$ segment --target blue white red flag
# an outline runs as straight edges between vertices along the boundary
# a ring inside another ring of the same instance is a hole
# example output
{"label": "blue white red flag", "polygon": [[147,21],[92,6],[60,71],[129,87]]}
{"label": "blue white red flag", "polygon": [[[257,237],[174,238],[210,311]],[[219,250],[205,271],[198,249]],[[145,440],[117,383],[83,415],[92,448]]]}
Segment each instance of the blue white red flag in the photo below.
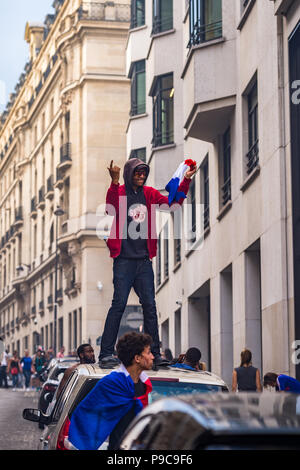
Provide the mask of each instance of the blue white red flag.
{"label": "blue white red flag", "polygon": [[173,175],[171,179],[168,183],[165,188],[169,193],[168,200],[169,205],[174,201],[178,202],[181,198],[186,198],[186,196],[184,192],[180,191],[178,191],[178,189],[184,177],[184,175],[189,168],[193,168],[196,164],[196,162],[190,159],[186,159],[185,161],[181,163]]}
{"label": "blue white red flag", "polygon": [[292,377],[282,374],[280,374],[277,378],[277,384],[280,391],[286,391],[296,393],[300,393],[300,382]]}
{"label": "blue white red flag", "polygon": [[152,388],[151,381],[143,371],[139,379],[146,384],[146,392],[144,396],[136,398],[134,390],[134,383],[125,367],[122,364],[117,370],[112,372],[100,380],[86,397],[81,402],[74,411],[71,417],[68,439],[78,450],[97,450],[106,439],[120,420],[134,405],[136,415],[148,404],[148,395]]}

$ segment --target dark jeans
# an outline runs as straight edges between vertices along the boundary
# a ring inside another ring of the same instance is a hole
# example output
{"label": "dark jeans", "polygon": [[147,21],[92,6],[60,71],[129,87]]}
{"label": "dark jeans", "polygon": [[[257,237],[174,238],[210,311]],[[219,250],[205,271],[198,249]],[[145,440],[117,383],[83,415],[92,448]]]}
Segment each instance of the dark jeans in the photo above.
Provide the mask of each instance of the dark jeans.
{"label": "dark jeans", "polygon": [[3,386],[2,384],[4,383],[4,387],[8,388],[7,375],[6,371],[7,367],[5,366],[0,366],[0,387],[2,387]]}
{"label": "dark jeans", "polygon": [[143,309],[144,323],[144,332],[148,334],[152,337],[153,341],[151,349],[154,356],[160,355],[157,315],[155,299],[154,278],[152,263],[149,259],[128,259],[119,257],[114,259],[113,272],[114,293],[111,307],[108,312],[102,337],[99,359],[113,354],[116,341],[122,316],[126,307],[129,294],[132,286],[138,296]]}
{"label": "dark jeans", "polygon": [[28,388],[29,388],[31,375],[31,370],[24,370],[23,368],[23,373],[25,380],[25,387]]}

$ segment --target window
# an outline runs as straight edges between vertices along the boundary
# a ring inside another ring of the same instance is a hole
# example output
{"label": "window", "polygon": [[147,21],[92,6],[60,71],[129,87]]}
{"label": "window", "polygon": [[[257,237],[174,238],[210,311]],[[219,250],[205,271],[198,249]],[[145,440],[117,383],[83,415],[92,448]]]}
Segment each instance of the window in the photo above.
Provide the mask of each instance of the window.
{"label": "window", "polygon": [[146,87],[145,64],[145,60],[141,60],[133,63],[131,69],[130,77],[131,79],[131,106],[130,115],[133,116],[146,113]]}
{"label": "window", "polygon": [[202,43],[211,40],[222,37],[222,0],[190,0],[190,37],[188,47]]}
{"label": "window", "polygon": [[248,141],[247,164],[247,174],[251,173],[259,163],[259,152],[258,141],[259,143],[258,134],[258,102],[257,81],[256,81],[248,94]]}
{"label": "window", "polygon": [[222,205],[225,205],[231,198],[231,143],[230,126],[223,136],[222,142],[223,150],[223,163],[222,167],[223,173],[223,183],[221,188],[222,192]]}
{"label": "window", "polygon": [[138,148],[140,149],[135,149],[131,151],[129,158],[129,159],[136,158],[137,158],[143,161],[144,162],[146,162],[146,148]]}
{"label": "window", "polygon": [[168,241],[169,236],[168,223],[166,223],[164,227],[164,278],[167,278],[169,275],[169,239]]}
{"label": "window", "polygon": [[190,244],[194,243],[196,240],[196,204],[195,183],[195,178],[193,178],[190,184],[190,187],[188,197],[188,240]]}
{"label": "window", "polygon": [[130,24],[131,29],[134,28],[141,26],[145,24],[145,0],[131,0],[131,26]]}
{"label": "window", "polygon": [[178,210],[172,213],[173,223],[173,228],[174,248],[174,265],[176,266],[181,260],[181,219],[182,211]]}
{"label": "window", "polygon": [[157,288],[161,283],[161,234],[160,232],[158,239],[157,249],[156,268],[156,282]]}
{"label": "window", "polygon": [[173,74],[166,75],[157,77],[153,93],[153,134],[152,145],[155,147],[173,143],[174,137],[174,97],[173,78]]}
{"label": "window", "polygon": [[208,155],[207,155],[201,167],[201,188],[202,186],[201,202],[203,205],[203,218],[204,230],[209,227],[209,174],[208,159]]}
{"label": "window", "polygon": [[157,34],[169,30],[173,28],[173,0],[153,0],[153,21],[152,34]]}

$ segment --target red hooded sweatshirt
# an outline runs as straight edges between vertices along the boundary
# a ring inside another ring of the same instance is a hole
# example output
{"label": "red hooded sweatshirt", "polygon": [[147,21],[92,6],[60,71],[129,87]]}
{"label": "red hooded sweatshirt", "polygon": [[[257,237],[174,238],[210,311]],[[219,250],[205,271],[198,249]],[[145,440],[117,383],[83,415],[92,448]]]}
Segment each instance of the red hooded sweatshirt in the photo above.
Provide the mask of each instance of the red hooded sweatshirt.
{"label": "red hooded sweatshirt", "polygon": [[[107,192],[106,201],[106,213],[115,217],[114,218],[110,234],[107,244],[112,258],[116,258],[120,255],[121,249],[122,237],[124,225],[127,220],[127,209],[126,186],[131,184],[134,171],[136,167],[142,165],[148,170],[148,175],[150,170],[149,166],[139,159],[134,158],[127,161],[124,167],[124,185],[116,184],[112,183]],[[155,211],[163,206],[165,210],[173,206],[172,210],[176,210],[183,202],[185,198],[181,198],[178,203],[172,203],[170,207],[168,203],[168,198],[152,187],[147,186],[143,186],[143,190],[146,202],[148,223],[148,231],[147,246],[150,260],[156,256],[157,248],[157,243],[156,222]],[[191,179],[184,178],[178,189],[187,195]]]}

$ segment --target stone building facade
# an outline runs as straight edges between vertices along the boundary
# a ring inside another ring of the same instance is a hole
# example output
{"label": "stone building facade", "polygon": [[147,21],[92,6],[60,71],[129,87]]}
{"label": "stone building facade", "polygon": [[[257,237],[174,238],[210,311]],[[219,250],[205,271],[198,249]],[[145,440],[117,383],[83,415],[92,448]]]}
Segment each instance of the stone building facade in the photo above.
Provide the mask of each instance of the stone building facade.
{"label": "stone building facade", "polygon": [[[220,375],[230,384],[233,367],[239,366],[241,349],[248,347],[253,353],[253,363],[263,373],[270,371],[281,372],[299,376],[294,343],[300,335],[296,294],[299,277],[299,243],[297,219],[299,215],[298,177],[291,167],[291,161],[299,169],[296,156],[299,151],[299,112],[296,75],[299,70],[299,36],[300,6],[298,1],[221,0],[149,1],[132,1],[133,11],[127,46],[127,74],[131,81],[131,115],[127,129],[127,158],[140,154],[151,166],[151,184],[162,191],[180,162],[188,157],[196,160],[199,167],[180,215],[163,213],[158,216],[160,229],[156,262],[156,291],[163,348],[168,347],[177,355],[191,346],[198,346],[209,369]],[[293,87],[289,81],[289,66],[295,62]],[[296,98],[291,102],[291,90]]]}
{"label": "stone building facade", "polygon": [[[107,227],[101,223],[106,191],[110,183],[107,167],[112,159],[120,166],[124,165],[126,154],[126,128],[129,106],[130,84],[125,72],[125,48],[130,18],[130,0],[120,0],[116,2],[69,0],[54,0],[53,5],[55,13],[47,15],[44,23],[26,23],[25,38],[29,45],[30,57],[1,119],[0,140],[0,223],[1,239],[0,262],[0,334],[11,353],[16,348],[22,355],[25,348],[34,353],[39,343],[47,349],[54,346],[55,322],[57,334],[56,348],[64,346],[67,353],[75,350],[81,342],[90,341],[94,347],[103,329],[104,321],[112,298],[112,264],[105,241]],[[58,206],[63,212],[61,216],[56,211]],[[128,303],[136,304],[134,297]]]}

